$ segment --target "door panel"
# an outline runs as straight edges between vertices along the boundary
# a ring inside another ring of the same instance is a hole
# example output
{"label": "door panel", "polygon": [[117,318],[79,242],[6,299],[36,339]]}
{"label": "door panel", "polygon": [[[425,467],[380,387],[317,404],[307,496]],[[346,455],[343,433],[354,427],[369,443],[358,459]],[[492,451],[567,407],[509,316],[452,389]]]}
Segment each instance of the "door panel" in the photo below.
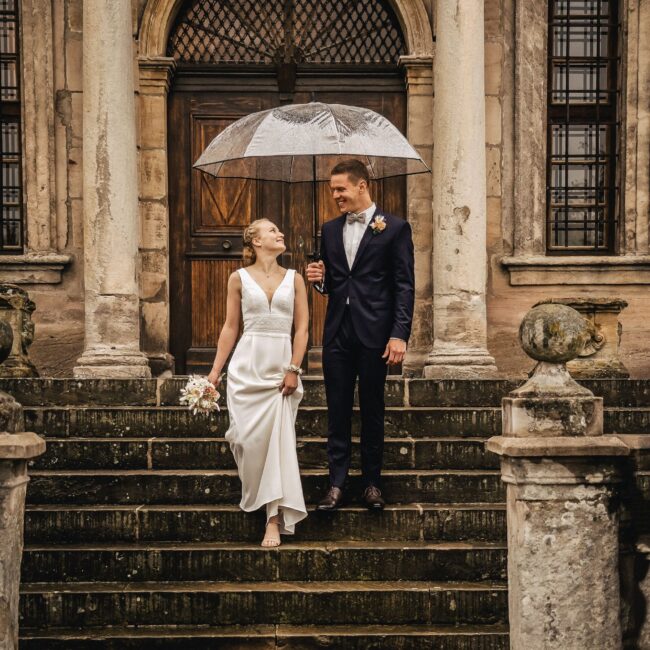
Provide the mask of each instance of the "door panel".
{"label": "door panel", "polygon": [[[280,95],[266,84],[255,91],[253,82],[250,91],[217,90],[214,78],[210,81],[210,90],[196,91],[206,77],[191,84],[184,83],[171,92],[169,102],[169,166],[171,329],[171,351],[176,360],[176,372],[207,372],[213,360],[217,339],[225,318],[227,280],[230,274],[242,265],[242,235],[244,227],[254,219],[264,217],[276,223],[285,232],[287,249],[280,262],[302,274],[316,245],[316,236],[323,222],[339,215],[326,183],[317,184],[318,215],[315,223],[312,214],[312,183],[291,185],[242,179],[214,179],[190,166],[215,136],[235,120],[250,113],[280,105]],[[406,104],[403,90],[378,90],[373,82],[373,88],[351,91],[348,84],[345,92],[313,89],[295,93],[293,103],[303,103],[314,100],[368,107],[384,115],[404,132],[406,124]],[[370,184],[374,199],[383,209],[402,216],[406,214],[405,179],[397,178]],[[321,344],[326,300],[310,289],[310,347],[317,348]],[[336,79],[330,79],[327,88],[339,88]]]}

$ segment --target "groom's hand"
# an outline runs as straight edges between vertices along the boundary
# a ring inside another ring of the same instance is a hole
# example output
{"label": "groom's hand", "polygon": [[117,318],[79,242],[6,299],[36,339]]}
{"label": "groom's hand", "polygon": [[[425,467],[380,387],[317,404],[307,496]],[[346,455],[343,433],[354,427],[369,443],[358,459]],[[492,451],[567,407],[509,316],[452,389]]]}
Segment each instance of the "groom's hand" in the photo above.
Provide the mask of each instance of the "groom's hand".
{"label": "groom's hand", "polygon": [[307,267],[307,278],[309,282],[314,283],[319,283],[323,281],[325,276],[325,266],[323,260],[316,262],[310,263]]}
{"label": "groom's hand", "polygon": [[407,345],[405,341],[398,339],[390,339],[387,344],[385,351],[381,358],[387,359],[387,365],[396,365],[402,362],[406,353]]}

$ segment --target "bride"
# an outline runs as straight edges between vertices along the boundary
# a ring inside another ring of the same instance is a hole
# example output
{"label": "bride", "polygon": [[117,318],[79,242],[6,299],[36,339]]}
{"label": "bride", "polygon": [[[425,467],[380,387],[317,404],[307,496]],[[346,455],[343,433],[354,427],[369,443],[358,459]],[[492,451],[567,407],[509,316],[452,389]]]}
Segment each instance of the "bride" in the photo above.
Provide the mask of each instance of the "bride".
{"label": "bride", "polygon": [[[241,508],[247,512],[266,506],[267,524],[262,546],[273,547],[280,545],[280,534],[293,534],[297,523],[307,516],[300,479],[296,448],[295,425],[297,410],[303,394],[300,366],[308,344],[308,303],[304,279],[293,270],[283,269],[276,260],[286,249],[283,235],[275,224],[264,218],[252,222],[244,231],[244,245],[252,257],[252,264],[233,273],[228,280],[226,319],[219,338],[216,356],[208,378],[216,387],[220,381],[222,370],[237,340],[242,314],[244,329],[228,367],[227,378],[227,401],[230,423],[226,436],[236,462],[242,486]],[[295,329],[293,346],[291,340],[292,324]]]}

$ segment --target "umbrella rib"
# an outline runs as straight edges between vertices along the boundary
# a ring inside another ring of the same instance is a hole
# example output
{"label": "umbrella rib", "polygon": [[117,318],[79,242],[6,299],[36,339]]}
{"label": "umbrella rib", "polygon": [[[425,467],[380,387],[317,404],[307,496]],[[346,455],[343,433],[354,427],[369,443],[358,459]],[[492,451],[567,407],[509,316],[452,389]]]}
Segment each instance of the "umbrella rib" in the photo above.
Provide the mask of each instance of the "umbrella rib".
{"label": "umbrella rib", "polygon": [[334,126],[334,132],[336,136],[338,150],[339,156],[341,153],[341,145],[337,126],[337,122],[333,112],[329,104],[323,104],[326,106]]}

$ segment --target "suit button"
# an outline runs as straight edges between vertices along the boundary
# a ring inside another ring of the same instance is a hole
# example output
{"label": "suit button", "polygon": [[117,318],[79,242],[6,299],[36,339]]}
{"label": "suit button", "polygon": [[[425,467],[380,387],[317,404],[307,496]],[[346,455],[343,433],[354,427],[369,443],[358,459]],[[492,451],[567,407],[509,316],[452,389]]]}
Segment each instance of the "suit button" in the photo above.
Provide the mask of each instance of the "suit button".
{"label": "suit button", "polygon": [[348,277],[349,279],[353,277],[352,274],[349,274]]}

